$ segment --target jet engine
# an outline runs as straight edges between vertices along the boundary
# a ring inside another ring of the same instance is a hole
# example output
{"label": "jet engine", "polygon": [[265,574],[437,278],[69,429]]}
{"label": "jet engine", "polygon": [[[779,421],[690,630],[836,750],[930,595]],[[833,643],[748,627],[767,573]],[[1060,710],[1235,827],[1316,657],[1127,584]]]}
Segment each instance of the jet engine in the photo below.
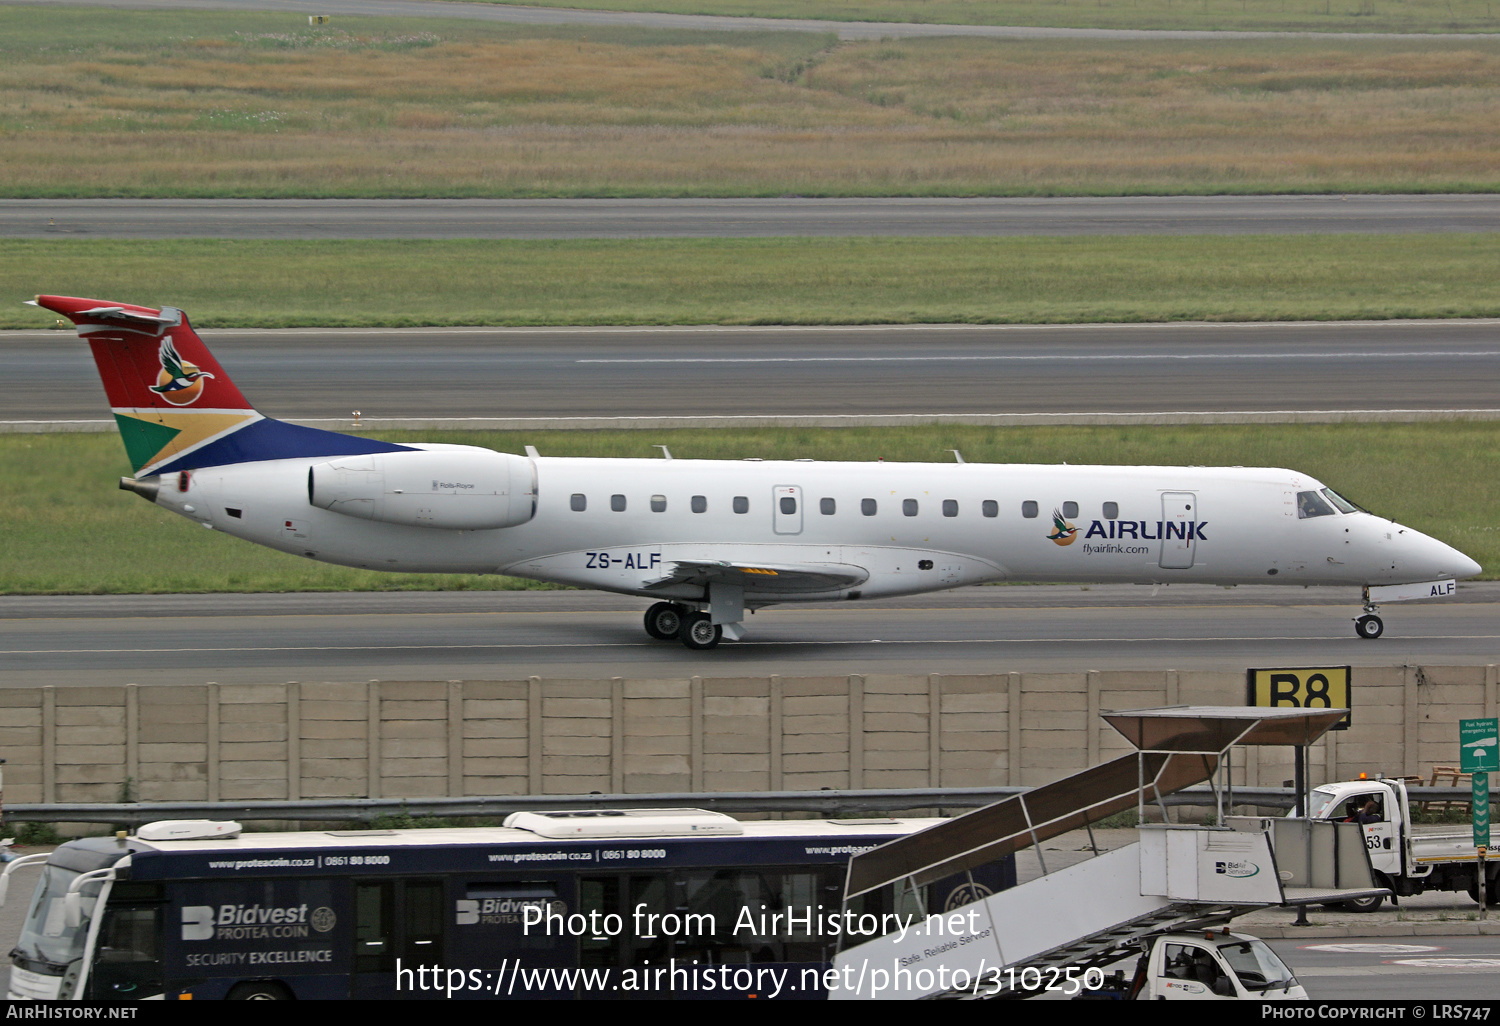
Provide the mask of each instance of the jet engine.
{"label": "jet engine", "polygon": [[536,475],[534,465],[525,457],[476,448],[456,447],[452,449],[422,450],[341,457],[308,468],[308,497],[313,506],[354,517],[386,523],[450,530],[484,530],[518,526],[531,520],[536,510]]}

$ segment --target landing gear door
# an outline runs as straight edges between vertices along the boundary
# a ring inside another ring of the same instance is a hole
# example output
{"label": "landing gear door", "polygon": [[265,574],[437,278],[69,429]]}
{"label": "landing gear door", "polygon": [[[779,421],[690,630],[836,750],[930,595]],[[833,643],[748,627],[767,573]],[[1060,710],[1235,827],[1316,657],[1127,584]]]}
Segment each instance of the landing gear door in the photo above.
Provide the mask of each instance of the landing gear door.
{"label": "landing gear door", "polygon": [[1185,492],[1163,492],[1162,497],[1161,553],[1159,563],[1160,567],[1168,569],[1186,569],[1194,566],[1196,539],[1196,523],[1201,520],[1195,493]]}
{"label": "landing gear door", "polygon": [[800,486],[782,485],[773,487],[773,531],[779,535],[793,535],[800,534],[802,530],[802,495]]}

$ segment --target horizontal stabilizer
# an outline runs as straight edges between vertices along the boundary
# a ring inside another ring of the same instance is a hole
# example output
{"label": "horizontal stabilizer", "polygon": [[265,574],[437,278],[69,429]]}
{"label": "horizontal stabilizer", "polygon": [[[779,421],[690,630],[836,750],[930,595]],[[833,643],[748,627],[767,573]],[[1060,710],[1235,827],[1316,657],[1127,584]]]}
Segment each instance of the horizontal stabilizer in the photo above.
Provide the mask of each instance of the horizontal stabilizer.
{"label": "horizontal stabilizer", "polygon": [[82,298],[55,296],[38,296],[29,304],[42,307],[67,316],[78,326],[80,334],[88,334],[97,329],[127,330],[155,336],[162,334],[164,330],[180,326],[183,321],[182,311],[172,307],[158,309],[122,304],[110,304]]}

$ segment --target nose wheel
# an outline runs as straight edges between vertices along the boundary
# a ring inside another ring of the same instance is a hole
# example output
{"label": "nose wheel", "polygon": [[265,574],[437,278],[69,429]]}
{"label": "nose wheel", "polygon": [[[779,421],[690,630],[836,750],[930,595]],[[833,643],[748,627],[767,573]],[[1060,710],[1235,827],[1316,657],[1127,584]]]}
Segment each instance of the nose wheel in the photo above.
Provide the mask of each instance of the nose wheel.
{"label": "nose wheel", "polygon": [[1384,627],[1382,619],[1374,613],[1372,606],[1367,606],[1365,614],[1355,619],[1355,631],[1358,637],[1368,640],[1378,639],[1383,633]]}

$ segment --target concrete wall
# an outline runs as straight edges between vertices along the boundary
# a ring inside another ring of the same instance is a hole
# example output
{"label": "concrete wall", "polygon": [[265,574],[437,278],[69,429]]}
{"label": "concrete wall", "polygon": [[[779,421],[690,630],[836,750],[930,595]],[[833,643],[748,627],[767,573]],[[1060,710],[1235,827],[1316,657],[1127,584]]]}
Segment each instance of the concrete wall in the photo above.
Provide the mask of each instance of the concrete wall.
{"label": "concrete wall", "polygon": [[[0,689],[0,757],[6,758],[4,799],[14,802],[108,802],[122,800],[213,800],[770,790],[1041,784],[1131,749],[1099,716],[1099,711],[1175,704],[1242,704],[1243,674],[1169,671],[1104,671],[1072,674],[896,675],[658,679],[459,681],[29,688]],[[1374,771],[1428,775],[1432,766],[1457,763],[1457,720],[1497,714],[1500,675],[1494,667],[1374,667],[1354,670],[1354,726],[1312,749],[1314,782]],[[1276,785],[1291,776],[1289,751],[1266,748],[1235,769],[1237,783]]]}

